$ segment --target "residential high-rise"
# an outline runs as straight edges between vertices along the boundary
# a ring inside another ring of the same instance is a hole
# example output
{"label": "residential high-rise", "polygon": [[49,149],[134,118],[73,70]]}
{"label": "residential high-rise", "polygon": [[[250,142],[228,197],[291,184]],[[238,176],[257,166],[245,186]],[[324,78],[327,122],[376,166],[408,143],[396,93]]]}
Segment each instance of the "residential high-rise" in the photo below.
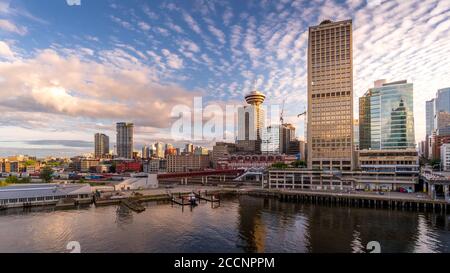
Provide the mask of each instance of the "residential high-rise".
{"label": "residential high-rise", "polygon": [[348,20],[336,22],[325,20],[318,25],[309,28],[308,61],[308,113],[307,131],[308,169],[328,169],[351,170],[353,166],[353,76],[352,21]]}
{"label": "residential high-rise", "polygon": [[96,133],[94,139],[95,139],[94,147],[95,145],[94,151],[95,149],[94,154],[95,158],[101,158],[108,154],[109,154],[109,138],[107,135],[99,133]]}
{"label": "residential high-rise", "polygon": [[360,149],[383,150],[392,149],[415,149],[414,115],[413,112],[413,84],[405,81],[397,81],[399,82],[384,83],[379,87],[375,87],[368,90],[364,96],[360,98],[360,105],[359,109],[360,113]]}
{"label": "residential high-rise", "polygon": [[261,153],[261,146],[262,132],[264,128],[264,121],[265,117],[264,112],[262,105],[265,99],[265,95],[258,91],[253,91],[247,95],[246,95],[245,99],[249,105],[238,108],[238,130],[237,147],[238,151],[242,152],[253,153]]}
{"label": "residential high-rise", "polygon": [[117,139],[116,142],[117,156],[121,158],[129,158],[129,159],[133,158],[133,131],[134,127],[133,123],[130,123],[120,122],[116,124]]}

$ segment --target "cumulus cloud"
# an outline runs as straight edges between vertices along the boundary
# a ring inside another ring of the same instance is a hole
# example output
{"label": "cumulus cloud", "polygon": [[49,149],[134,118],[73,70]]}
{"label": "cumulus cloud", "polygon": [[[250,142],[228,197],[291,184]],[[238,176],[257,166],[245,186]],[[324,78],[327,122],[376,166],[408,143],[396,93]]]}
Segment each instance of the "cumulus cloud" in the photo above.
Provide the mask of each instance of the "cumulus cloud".
{"label": "cumulus cloud", "polygon": [[[112,123],[121,120],[133,121],[139,126],[145,126],[163,128],[170,126],[170,112],[173,106],[179,104],[187,104],[196,93],[187,91],[175,85],[166,85],[159,83],[153,68],[142,64],[136,59],[120,50],[99,52],[103,61],[87,60],[75,55],[65,56],[51,49],[39,51],[34,57],[0,61],[0,74],[3,78],[0,82],[0,94],[4,99],[0,100],[0,105],[10,113],[29,113],[28,118],[33,115],[47,114],[77,118],[83,118],[93,121],[104,121]],[[15,125],[20,126],[20,122]]]}

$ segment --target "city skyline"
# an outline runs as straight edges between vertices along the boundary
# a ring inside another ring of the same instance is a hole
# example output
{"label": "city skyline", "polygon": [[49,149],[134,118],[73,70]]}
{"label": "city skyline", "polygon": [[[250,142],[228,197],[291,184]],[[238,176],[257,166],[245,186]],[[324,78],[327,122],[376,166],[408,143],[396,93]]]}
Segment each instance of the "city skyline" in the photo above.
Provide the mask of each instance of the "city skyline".
{"label": "city skyline", "polygon": [[[243,97],[254,88],[266,94],[266,104],[280,104],[287,95],[285,120],[298,128],[298,135],[303,136],[304,122],[295,116],[306,108],[307,82],[306,78],[307,60],[308,27],[319,24],[324,19],[335,21],[353,19],[354,105],[353,117],[357,119],[357,101],[377,78],[394,81],[406,79],[414,84],[414,113],[416,142],[425,138],[425,101],[433,98],[437,90],[450,86],[445,80],[450,78],[450,60],[439,57],[450,53],[449,3],[445,1],[321,1],[248,2],[245,6],[225,3],[194,1],[192,5],[185,3],[167,3],[160,1],[138,6],[137,2],[125,3],[114,1],[82,2],[80,6],[68,6],[65,0],[40,3],[1,0],[0,6],[0,93],[4,99],[0,103],[2,114],[0,129],[2,150],[26,148],[46,149],[91,150],[93,133],[101,132],[113,138],[116,121],[125,120],[136,124],[136,145],[160,141],[173,143],[169,136],[171,106],[178,104],[189,104],[195,96],[202,96],[205,103],[230,103],[244,104]],[[102,16],[92,17],[97,11]]]}

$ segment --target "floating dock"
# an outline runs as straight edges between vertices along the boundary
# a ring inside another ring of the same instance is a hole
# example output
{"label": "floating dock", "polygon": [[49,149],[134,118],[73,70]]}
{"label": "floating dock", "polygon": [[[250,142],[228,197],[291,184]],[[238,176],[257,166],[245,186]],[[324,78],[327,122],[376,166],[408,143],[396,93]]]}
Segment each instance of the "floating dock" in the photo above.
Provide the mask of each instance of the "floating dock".
{"label": "floating dock", "polygon": [[216,195],[207,195],[206,192],[203,196],[200,192],[198,193],[194,193],[197,199],[202,200],[213,203],[220,203],[220,198],[215,196]]}

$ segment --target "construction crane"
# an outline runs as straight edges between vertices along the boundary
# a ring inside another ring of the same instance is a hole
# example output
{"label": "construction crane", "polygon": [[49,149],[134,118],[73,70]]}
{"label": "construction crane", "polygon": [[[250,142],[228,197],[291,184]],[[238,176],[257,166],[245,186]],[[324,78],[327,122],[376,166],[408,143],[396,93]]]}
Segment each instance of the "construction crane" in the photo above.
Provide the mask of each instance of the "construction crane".
{"label": "construction crane", "polygon": [[304,111],[296,116],[299,118],[302,116],[306,116],[307,112],[306,114],[306,111]]}

